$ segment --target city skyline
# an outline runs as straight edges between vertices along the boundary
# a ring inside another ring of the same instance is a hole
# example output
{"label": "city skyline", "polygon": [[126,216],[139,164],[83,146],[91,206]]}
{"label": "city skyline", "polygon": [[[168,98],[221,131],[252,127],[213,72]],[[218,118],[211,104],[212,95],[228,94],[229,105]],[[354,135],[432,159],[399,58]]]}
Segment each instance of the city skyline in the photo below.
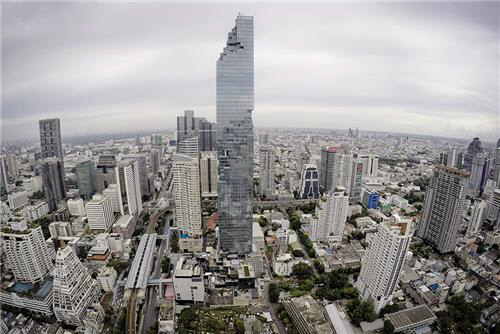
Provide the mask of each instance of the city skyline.
{"label": "city skyline", "polygon": [[[114,4],[85,4],[81,3],[53,4],[3,3],[3,57],[2,140],[33,138],[39,118],[59,117],[63,125],[63,136],[79,133],[114,131],[129,131],[152,127],[175,128],[175,116],[186,109],[192,109],[200,116],[215,121],[214,58],[205,54],[218,54],[230,19],[238,12],[255,15],[257,21],[255,67],[257,81],[254,120],[256,127],[301,127],[306,116],[310,128],[357,128],[373,131],[413,133],[465,139],[479,136],[485,141],[494,141],[498,130],[498,68],[492,65],[498,62],[498,18],[495,13],[499,3],[351,4],[242,4]],[[177,21],[184,16],[196,20],[196,25],[183,25]],[[101,13],[110,19],[96,19]],[[115,22],[131,22],[123,27]],[[39,50],[33,59],[31,49]],[[78,19],[72,15],[78,11]]]}

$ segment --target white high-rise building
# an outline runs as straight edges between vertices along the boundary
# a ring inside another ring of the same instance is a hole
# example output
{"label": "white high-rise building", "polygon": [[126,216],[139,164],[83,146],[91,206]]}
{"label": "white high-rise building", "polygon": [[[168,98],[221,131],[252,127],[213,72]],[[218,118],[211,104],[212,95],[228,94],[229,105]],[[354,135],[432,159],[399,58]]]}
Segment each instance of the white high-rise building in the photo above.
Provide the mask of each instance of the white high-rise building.
{"label": "white high-rise building", "polygon": [[454,250],[458,230],[462,220],[462,216],[464,209],[467,190],[468,173],[462,171],[458,169],[441,165],[436,165],[433,174],[426,192],[422,218],[417,234],[420,237],[427,240],[438,249],[442,253],[449,252]]}
{"label": "white high-rise building", "polygon": [[348,193],[350,193],[352,170],[353,158],[351,154],[345,154],[341,153],[341,149],[338,147],[330,147],[321,149],[321,157],[319,174],[320,180],[320,188],[322,193],[333,191],[336,187],[344,187]]}
{"label": "white high-rise building", "polygon": [[471,208],[471,216],[469,224],[467,230],[467,235],[470,236],[477,233],[481,230],[482,222],[483,224],[484,215],[486,207],[486,202],[481,200],[476,200],[472,207]]}
{"label": "white high-rise building", "polygon": [[81,217],[86,216],[86,213],[84,204],[83,199],[79,198],[77,199],[70,199],[67,201],[68,211],[69,211],[70,215],[75,216]]}
{"label": "white high-rise building", "polygon": [[105,196],[109,196],[111,200],[113,211],[114,212],[122,215],[126,214],[124,212],[123,204],[121,198],[120,190],[117,185],[118,184],[111,184],[104,190],[103,191],[103,195]]}
{"label": "white high-rise building", "polygon": [[137,160],[132,158],[126,158],[121,161],[117,169],[117,174],[118,186],[122,198],[122,202],[127,204],[128,208],[128,213],[131,215],[140,215],[143,209],[142,202],[142,198],[140,180],[139,164]]}
{"label": "white high-rise building", "polygon": [[484,224],[490,228],[495,230],[500,228],[500,189],[495,189],[489,196],[487,200],[487,204],[485,214]]}
{"label": "white high-rise building", "polygon": [[449,148],[447,155],[447,157],[446,166],[451,167],[455,167],[456,165],[457,157],[456,153],[456,148]]}
{"label": "white high-rise building", "polygon": [[275,157],[274,150],[273,146],[269,145],[262,145],[260,148],[259,176],[259,193],[265,195],[272,195],[276,187],[274,179],[275,175]]}
{"label": "white high-rise building", "polygon": [[53,304],[54,312],[58,320],[66,324],[76,326],[82,325],[85,312],[93,303],[98,302],[100,292],[98,284],[96,280],[92,279],[86,268],[81,263],[73,251],[71,247],[66,247],[57,251],[56,262],[54,273],[53,296]]}
{"label": "white high-rise building", "polygon": [[326,200],[320,200],[320,208],[316,208],[316,215],[318,218],[314,220],[312,224],[311,239],[315,241],[329,242],[334,241],[342,241],[343,232],[347,216],[349,196],[344,192],[344,188],[339,188],[334,192],[326,195]]}
{"label": "white high-rise building", "polygon": [[377,178],[378,172],[378,163],[379,157],[376,155],[366,154],[362,154],[358,156],[358,160],[363,163],[363,179],[371,180],[375,180]]}
{"label": "white high-rise building", "polygon": [[186,234],[196,238],[201,236],[202,231],[201,210],[200,187],[198,165],[198,160],[189,156],[181,154],[173,154],[173,171],[174,193],[176,223],[182,234]]}
{"label": "white high-rise building", "polygon": [[217,152],[213,151],[201,151],[200,154],[200,173],[201,195],[202,198],[213,198],[217,197],[218,168]]}
{"label": "white high-rise building", "polygon": [[90,201],[86,203],[85,209],[86,209],[89,228],[92,230],[107,230],[114,223],[114,218],[111,200],[108,196],[98,195],[94,195]]}
{"label": "white high-rise building", "polygon": [[377,313],[386,305],[390,302],[405,261],[405,257],[409,247],[412,236],[410,222],[389,222],[381,223],[378,230],[373,237],[365,254],[362,259],[361,270],[357,281],[356,286],[361,296],[364,300],[371,300]]}
{"label": "white high-rise building", "polygon": [[43,235],[41,227],[20,231],[11,230],[10,232],[0,232],[4,251],[6,258],[6,266],[11,269],[17,281],[36,283],[42,281],[47,273],[53,269],[53,261],[55,253],[54,249],[48,247]]}
{"label": "white high-rise building", "polygon": [[178,142],[177,145],[178,153],[180,154],[187,155],[193,158],[198,158],[199,150],[199,140],[198,133],[194,131],[186,135],[184,135],[182,141]]}
{"label": "white high-rise building", "polygon": [[9,206],[11,210],[15,210],[24,206],[28,203],[29,199],[28,198],[28,193],[25,191],[19,191],[21,192],[17,192],[9,194],[8,197]]}

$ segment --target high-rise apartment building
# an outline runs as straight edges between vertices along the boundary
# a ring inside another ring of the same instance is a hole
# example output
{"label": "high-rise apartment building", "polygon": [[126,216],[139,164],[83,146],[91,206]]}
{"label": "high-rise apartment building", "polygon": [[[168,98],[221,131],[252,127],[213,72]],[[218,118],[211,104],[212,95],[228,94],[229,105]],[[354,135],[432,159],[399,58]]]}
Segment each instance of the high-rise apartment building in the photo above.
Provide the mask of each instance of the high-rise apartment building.
{"label": "high-rise apartment building", "polygon": [[102,193],[110,184],[117,184],[116,174],[117,175],[116,171],[117,163],[116,157],[113,155],[99,155],[98,162],[96,168],[96,189],[98,193]]}
{"label": "high-rise apartment building", "polygon": [[137,160],[139,169],[139,178],[140,182],[141,196],[147,196],[147,197],[151,196],[147,168],[147,159],[146,155],[141,153],[136,153],[138,154],[130,154],[124,155],[122,159],[129,158],[131,158]]}
{"label": "high-rise apartment building", "polygon": [[44,119],[39,121],[40,138],[41,152],[41,159],[55,157],[63,161],[63,153],[61,137],[60,121],[59,118],[54,118],[50,119]]}
{"label": "high-rise apartment building", "polygon": [[94,195],[92,199],[86,203],[85,208],[87,215],[88,223],[90,230],[97,230],[104,231],[108,229],[114,223],[114,218],[112,204],[110,197],[97,194],[99,195]]}
{"label": "high-rise apartment building", "polygon": [[6,257],[6,264],[12,271],[16,280],[24,282],[36,283],[42,281],[47,273],[53,269],[53,261],[55,253],[53,248],[49,248],[44,238],[41,227],[34,228],[20,231],[12,230],[5,232],[0,232],[4,253]]}
{"label": "high-rise apartment building", "polygon": [[200,186],[198,160],[185,155],[177,154],[173,154],[173,174],[176,223],[182,234],[191,237],[199,238],[202,232]]}
{"label": "high-rise apartment building", "polygon": [[158,149],[152,149],[150,152],[149,156],[149,160],[150,168],[152,173],[157,173],[160,169],[160,150]]}
{"label": "high-rise apartment building", "polygon": [[390,302],[405,261],[405,257],[409,247],[412,235],[411,234],[410,221],[394,220],[393,221],[381,223],[366,252],[362,259],[361,270],[356,285],[361,297],[365,300],[371,300],[377,313],[386,305]]}
{"label": "high-rise apartment building", "polygon": [[471,236],[478,233],[481,229],[484,218],[485,208],[486,210],[486,202],[482,200],[476,200],[472,206],[471,209],[471,215],[466,235]]}
{"label": "high-rise apartment building", "polygon": [[100,294],[99,287],[97,281],[92,278],[73,251],[71,247],[65,247],[57,251],[54,273],[53,294],[53,304],[54,312],[58,320],[66,324],[74,326],[79,326],[83,324],[84,315],[88,307],[97,302]]}
{"label": "high-rise apartment building", "polygon": [[177,141],[178,153],[185,154],[187,153],[179,151],[182,142],[188,138],[192,140],[195,135],[199,143],[197,146],[199,151],[214,151],[216,148],[216,133],[215,124],[208,121],[204,118],[194,117],[194,111],[185,109],[184,116],[177,116]]}
{"label": "high-rise apartment building", "polygon": [[316,213],[317,219],[313,220],[311,235],[311,240],[324,242],[337,241],[341,241],[346,220],[349,201],[348,202],[349,196],[344,192],[345,188],[339,188],[326,195],[325,200],[320,200],[320,207],[316,208]]}
{"label": "high-rise apartment building", "polygon": [[16,178],[19,176],[19,163],[15,154],[8,154],[6,157],[6,163],[9,177]]}
{"label": "high-rise apartment building", "polygon": [[457,156],[457,152],[456,148],[449,148],[448,150],[447,157],[446,166],[450,167],[454,167],[456,166]]}
{"label": "high-rise apartment building", "polygon": [[320,198],[320,192],[318,171],[316,165],[310,164],[303,165],[304,166],[301,178],[301,185],[299,194],[300,198],[304,199],[311,198]]}
{"label": "high-rise apartment building", "polygon": [[193,131],[183,136],[181,141],[177,143],[177,153],[190,156],[190,157],[194,158],[198,158],[200,150],[199,149],[199,136],[197,131]]}
{"label": "high-rise apartment building", "polygon": [[5,194],[9,192],[8,181],[8,174],[4,157],[0,155],[0,195]]}
{"label": "high-rise apartment building", "polygon": [[217,145],[219,164],[219,171],[218,196],[220,217],[219,224],[219,244],[222,251],[228,253],[248,253],[252,251],[252,210],[253,188],[253,149],[254,145],[252,115],[254,107],[254,64],[253,17],[239,15],[236,19],[236,25],[228,35],[227,43],[217,62],[216,79]]}
{"label": "high-rise apartment building", "polygon": [[493,178],[492,178],[495,183],[497,188],[500,188],[500,147],[494,151],[493,173]]}
{"label": "high-rise apartment building", "polygon": [[363,178],[367,180],[373,180],[377,178],[378,174],[378,162],[379,158],[377,155],[369,154],[358,154],[357,157],[358,161],[362,162],[363,164]]}
{"label": "high-rise apartment building", "polygon": [[480,196],[483,192],[487,181],[490,175],[490,164],[491,160],[484,154],[479,153],[474,156],[472,160],[471,168],[471,172],[468,185],[470,193],[474,196]]}
{"label": "high-rise apartment building", "polygon": [[143,208],[140,181],[140,175],[139,164],[137,160],[132,158],[127,158],[120,161],[117,170],[117,176],[116,178],[118,181],[117,185],[120,190],[120,193],[122,198],[122,202],[126,204],[130,215],[140,215]]}
{"label": "high-rise apartment building", "polygon": [[218,165],[217,152],[211,151],[205,151],[200,153],[200,175],[201,197],[204,199],[217,198],[218,171]]}
{"label": "high-rise apartment building", "polygon": [[436,165],[433,174],[426,192],[422,219],[416,235],[428,241],[442,253],[453,251],[459,226],[460,226],[464,209],[467,190],[468,174],[458,169],[441,165]]}
{"label": "high-rise apartment building", "polygon": [[64,167],[61,161],[57,158],[47,158],[42,161],[40,172],[42,177],[46,200],[48,204],[49,208],[49,213],[57,209],[58,203],[62,200],[66,198],[66,189],[64,181],[65,180],[64,173]]}
{"label": "high-rise apartment building", "polygon": [[94,195],[97,189],[96,182],[96,169],[94,163],[90,160],[85,160],[77,163],[75,167],[75,172],[77,180],[77,184],[80,195],[85,199],[88,200]]}
{"label": "high-rise apartment building", "polygon": [[484,221],[484,225],[491,229],[495,230],[500,229],[500,189],[495,189],[489,196],[486,202],[486,205]]}
{"label": "high-rise apartment building", "polygon": [[274,179],[275,175],[275,160],[274,147],[270,145],[264,144],[266,145],[261,145],[259,150],[260,154],[259,167],[259,193],[267,196],[272,195],[276,187]]}
{"label": "high-rise apartment building", "polygon": [[349,197],[350,201],[357,202],[361,201],[361,195],[363,175],[363,163],[358,161],[357,159],[353,159],[351,173]]}
{"label": "high-rise apartment building", "polygon": [[111,200],[112,206],[112,208],[115,213],[120,213],[121,215],[125,215],[120,190],[117,185],[118,184],[111,184],[101,193],[105,196],[109,196]]}
{"label": "high-rise apartment building", "polygon": [[322,193],[331,191],[337,187],[344,187],[349,194],[350,190],[350,187],[352,171],[352,155],[348,154],[342,154],[339,147],[330,147],[328,148],[323,148],[321,152],[321,160],[319,173],[320,181],[320,189]]}

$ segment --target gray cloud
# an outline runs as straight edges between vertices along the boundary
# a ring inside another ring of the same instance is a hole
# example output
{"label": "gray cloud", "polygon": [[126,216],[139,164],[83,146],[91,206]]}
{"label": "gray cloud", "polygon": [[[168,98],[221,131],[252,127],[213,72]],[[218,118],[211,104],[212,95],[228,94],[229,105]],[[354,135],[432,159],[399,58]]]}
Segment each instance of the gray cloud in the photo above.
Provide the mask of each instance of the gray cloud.
{"label": "gray cloud", "polygon": [[357,127],[361,129],[420,133],[468,138],[476,135],[487,140],[494,140],[500,132],[499,115],[499,2],[401,3],[232,4],[118,3],[6,3],[2,3],[2,139],[36,137],[38,118],[60,116],[64,134],[175,127],[175,117],[187,108],[195,109],[199,115],[215,120],[215,62],[238,12],[255,15],[255,101],[254,121],[257,126]]}

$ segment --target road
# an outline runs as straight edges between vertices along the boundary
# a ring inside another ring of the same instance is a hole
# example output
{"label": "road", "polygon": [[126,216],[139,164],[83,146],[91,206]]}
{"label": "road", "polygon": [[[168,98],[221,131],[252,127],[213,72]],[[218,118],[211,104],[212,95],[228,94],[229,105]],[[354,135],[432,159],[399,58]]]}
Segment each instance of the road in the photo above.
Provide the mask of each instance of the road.
{"label": "road", "polygon": [[270,264],[266,254],[265,256],[264,254],[265,259],[267,272],[271,282],[266,282],[264,285],[263,293],[265,302],[269,309],[273,319],[277,326],[280,334],[286,334],[287,332],[285,327],[282,322],[279,318],[277,314],[277,310],[278,306],[279,305],[271,303],[269,299],[269,285],[272,281],[274,278]]}
{"label": "road", "polygon": [[129,299],[128,304],[126,320],[126,333],[129,334],[135,334],[136,332],[136,319],[137,297],[137,291],[134,290],[131,295]]}

